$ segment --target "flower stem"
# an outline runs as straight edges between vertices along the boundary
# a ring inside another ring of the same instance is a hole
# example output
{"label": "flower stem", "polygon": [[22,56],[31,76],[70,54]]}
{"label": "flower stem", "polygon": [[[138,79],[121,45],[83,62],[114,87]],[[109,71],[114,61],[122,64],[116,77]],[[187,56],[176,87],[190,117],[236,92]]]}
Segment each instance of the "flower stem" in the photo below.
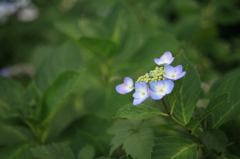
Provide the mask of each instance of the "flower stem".
{"label": "flower stem", "polygon": [[180,125],[184,127],[184,124],[175,118],[170,112],[168,108],[164,99],[161,100],[167,112],[168,116],[170,116],[172,120],[173,120]]}
{"label": "flower stem", "polygon": [[172,115],[170,113],[169,117],[170,116],[172,120],[173,120],[180,125],[184,127],[184,124],[178,120]]}
{"label": "flower stem", "polygon": [[162,102],[165,108],[168,115],[170,116],[171,115],[169,110],[164,99],[162,97]]}

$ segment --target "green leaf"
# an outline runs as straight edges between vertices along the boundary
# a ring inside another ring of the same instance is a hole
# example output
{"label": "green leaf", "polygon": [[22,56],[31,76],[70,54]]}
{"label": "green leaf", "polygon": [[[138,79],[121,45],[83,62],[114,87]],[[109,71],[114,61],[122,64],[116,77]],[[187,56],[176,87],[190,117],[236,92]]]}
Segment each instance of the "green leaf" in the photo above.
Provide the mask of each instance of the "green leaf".
{"label": "green leaf", "polygon": [[41,64],[37,69],[35,78],[37,86],[44,92],[49,85],[52,84],[55,79],[63,72],[70,69],[80,69],[82,65],[82,59],[78,49],[72,44],[68,42],[67,42],[52,51],[56,53],[52,53],[49,57],[45,58]]}
{"label": "green leaf", "polygon": [[[240,91],[239,87],[237,87],[239,84],[240,78],[240,74],[235,75],[237,76],[232,76],[232,77],[226,80],[221,84],[217,90],[217,91],[214,92],[213,97],[213,98],[216,97],[224,92],[229,92],[229,102],[225,104],[215,111],[210,115],[211,118],[209,127],[215,129],[217,128],[228,121],[232,120],[233,119],[237,116],[239,115],[240,109],[240,99],[239,97]],[[213,108],[215,106],[211,105],[208,105],[207,110],[209,110]]]}
{"label": "green leaf", "polygon": [[80,45],[85,47],[94,53],[95,53],[105,56],[111,56],[117,52],[118,46],[112,41],[108,39],[99,38],[93,37],[95,38],[91,37],[83,37],[79,39],[79,41]]}
{"label": "green leaf", "polygon": [[38,107],[41,107],[42,99],[42,94],[38,87],[37,86],[34,80],[27,86],[27,87],[24,93],[24,108],[22,110],[23,114],[26,115],[27,115],[34,118],[35,116],[36,118],[36,111]]}
{"label": "green leaf", "polygon": [[202,135],[202,139],[203,143],[204,144],[208,147],[207,148],[215,150],[219,152],[224,152],[226,148],[228,140],[227,137],[223,131],[219,130],[205,130]]}
{"label": "green leaf", "polygon": [[51,120],[51,119],[62,107],[64,105],[68,98],[70,94],[73,90],[79,79],[80,75],[80,73],[75,71],[67,71],[63,73],[56,79],[56,80],[46,91],[43,97],[43,105],[41,113],[42,111],[42,116],[45,121]]}
{"label": "green leaf", "polygon": [[123,149],[126,151],[127,155],[131,155],[133,158],[142,159],[151,159],[152,147],[153,149],[154,143],[154,135],[151,129],[149,128],[144,128],[142,129],[137,131],[128,137],[127,137],[123,143]]}
{"label": "green leaf", "polygon": [[25,143],[17,144],[19,143],[15,143],[12,145],[8,146],[4,146],[0,149],[1,159],[33,159],[32,153],[31,152],[29,148],[33,146],[33,144],[31,143]]}
{"label": "green leaf", "polygon": [[[144,123],[140,120],[130,120],[123,119],[116,121],[113,125],[108,131],[108,133],[116,135],[112,138],[110,145],[111,145],[110,154],[111,157],[112,153],[122,145],[123,145],[123,149],[126,151],[127,155],[129,154],[134,158],[149,158],[152,151],[152,147],[154,144],[154,134],[153,134],[151,129],[149,128],[145,128]],[[143,152],[147,153],[143,155],[142,152]]]}
{"label": "green leaf", "polygon": [[45,60],[51,56],[55,52],[56,48],[52,46],[42,45],[44,46],[40,46],[35,49],[32,56],[32,62],[35,67],[35,68],[39,68]]}
{"label": "green leaf", "polygon": [[121,131],[117,133],[112,139],[110,144],[111,146],[110,152],[109,156],[111,156],[113,152],[121,146],[127,138],[131,136],[134,132],[132,131]]}
{"label": "green leaf", "polygon": [[[94,151],[96,155],[100,155],[98,154],[104,155],[102,154],[107,155],[106,151],[104,150],[106,149],[101,141],[101,138],[94,136],[94,135],[82,130],[78,129],[74,138],[71,138],[71,144],[70,146],[73,151],[73,152],[77,154],[79,152],[79,148],[82,148],[88,144],[92,145],[94,147]],[[110,141],[109,140],[107,144],[106,142],[106,145],[109,144]],[[71,131],[72,133],[72,130],[68,130]]]}
{"label": "green leaf", "polygon": [[171,113],[176,117],[182,122],[186,125],[190,120],[192,116],[194,109],[195,109],[199,94],[201,90],[201,84],[197,72],[193,66],[192,66],[182,53],[180,55],[176,57],[174,61],[173,66],[179,65],[183,65],[183,68],[185,72],[186,70],[186,74],[183,78],[176,82],[176,85],[172,93],[167,96],[169,103],[170,103]]}
{"label": "green leaf", "polygon": [[78,155],[78,159],[93,159],[94,155],[94,147],[90,145],[87,145],[85,146],[79,151]]}
{"label": "green leaf", "polygon": [[27,135],[28,134],[30,133],[29,130],[24,127],[2,123],[0,123],[0,145],[14,145],[14,144],[26,142],[30,140]]}
{"label": "green leaf", "polygon": [[204,119],[210,114],[221,106],[227,102],[228,102],[228,98],[229,94],[227,93],[225,93],[215,98],[213,98],[211,99],[209,104],[207,105],[211,105],[214,107],[210,110],[205,111],[202,115],[189,122],[185,127],[190,130],[194,131],[196,128],[200,123],[203,119]]}
{"label": "green leaf", "polygon": [[230,155],[232,154],[228,154],[226,155],[227,159],[240,159],[240,157],[238,156]]}
{"label": "green leaf", "polygon": [[131,104],[127,104],[119,109],[115,117],[113,118],[120,118],[137,119],[147,119],[153,117],[157,115],[159,115],[164,114],[161,111],[155,108],[141,104],[135,106]]}
{"label": "green leaf", "polygon": [[1,117],[8,116],[15,114],[16,114],[21,110],[23,102],[23,96],[24,88],[17,82],[11,79],[0,76],[0,89],[1,87],[0,94],[0,115]]}
{"label": "green leaf", "polygon": [[158,158],[165,159],[188,159],[186,158],[192,159],[196,159],[197,157],[197,145],[191,141],[187,139],[178,137],[160,137],[155,140],[155,146],[153,150],[153,152],[152,159],[160,159]]}
{"label": "green leaf", "polygon": [[36,158],[45,159],[75,159],[74,155],[69,147],[63,144],[51,144],[53,145],[48,145],[35,148],[31,149],[32,152],[34,157]]}

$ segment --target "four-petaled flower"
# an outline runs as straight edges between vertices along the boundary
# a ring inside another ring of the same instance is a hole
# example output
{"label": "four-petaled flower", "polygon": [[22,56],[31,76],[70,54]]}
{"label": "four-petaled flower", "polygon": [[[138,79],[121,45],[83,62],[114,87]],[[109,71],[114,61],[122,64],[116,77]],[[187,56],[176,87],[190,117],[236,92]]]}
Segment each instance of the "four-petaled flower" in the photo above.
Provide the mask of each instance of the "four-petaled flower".
{"label": "four-petaled flower", "polygon": [[175,67],[173,67],[169,65],[167,65],[164,70],[165,74],[164,73],[163,77],[171,80],[177,80],[183,77],[183,76],[187,73],[182,71],[182,67],[183,66],[179,65]]}
{"label": "four-petaled flower", "polygon": [[133,80],[129,77],[125,77],[124,79],[124,83],[120,84],[121,85],[116,86],[116,91],[121,94],[125,94],[131,92],[134,88],[134,84]]}
{"label": "four-petaled flower", "polygon": [[[171,93],[174,87],[174,83],[173,81],[177,80],[185,76],[186,72],[184,72],[182,67],[183,66],[179,65],[175,67],[169,65],[173,62],[174,58],[170,52],[165,52],[159,59],[157,58],[154,59],[155,63],[160,66],[155,67],[155,69],[144,75],[139,77],[138,79],[135,83],[135,92],[133,95],[134,99],[133,101],[133,105],[137,105],[141,103],[149,97],[150,97],[155,100],[159,100],[163,98],[166,95]],[[134,88],[134,84],[133,80],[129,77],[125,77],[124,79],[124,83],[120,84],[121,85],[116,86],[116,91],[121,94],[125,94],[131,92]]]}
{"label": "four-petaled flower", "polygon": [[136,81],[135,86],[136,91],[133,95],[134,98],[133,105],[137,105],[139,104],[149,97],[149,89],[146,83],[147,82],[143,82],[141,83],[137,82]]}
{"label": "four-petaled flower", "polygon": [[159,59],[157,58],[154,59],[155,63],[158,65],[168,65],[172,63],[174,59],[175,58],[171,56],[173,55],[169,52],[165,52]]}
{"label": "four-petaled flower", "polygon": [[157,82],[155,81],[150,83],[150,86],[151,90],[149,91],[149,95],[152,99],[159,100],[161,99],[166,95],[171,93],[174,87],[174,85],[173,81],[169,80],[161,80]]}

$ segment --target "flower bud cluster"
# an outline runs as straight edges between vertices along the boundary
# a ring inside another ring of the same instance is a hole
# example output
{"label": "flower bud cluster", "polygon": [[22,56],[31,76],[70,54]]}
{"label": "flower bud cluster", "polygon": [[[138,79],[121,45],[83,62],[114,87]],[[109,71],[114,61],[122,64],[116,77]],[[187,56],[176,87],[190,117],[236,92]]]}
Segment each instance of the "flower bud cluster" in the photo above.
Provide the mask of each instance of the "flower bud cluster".
{"label": "flower bud cluster", "polygon": [[156,66],[158,67],[155,67],[155,69],[150,71],[150,72],[145,74],[145,75],[139,77],[137,81],[135,82],[141,82],[139,83],[143,82],[150,83],[154,81],[164,80],[165,78],[163,77],[164,73],[164,67],[160,66],[161,67]]}

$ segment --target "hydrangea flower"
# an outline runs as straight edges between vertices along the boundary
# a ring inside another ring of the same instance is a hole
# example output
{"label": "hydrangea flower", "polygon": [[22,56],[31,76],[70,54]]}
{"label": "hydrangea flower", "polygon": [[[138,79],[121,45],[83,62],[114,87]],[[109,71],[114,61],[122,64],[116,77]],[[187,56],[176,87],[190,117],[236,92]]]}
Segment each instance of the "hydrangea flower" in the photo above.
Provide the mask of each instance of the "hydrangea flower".
{"label": "hydrangea flower", "polygon": [[173,55],[169,52],[165,52],[159,59],[157,58],[154,59],[155,63],[158,65],[168,65],[172,63],[174,59],[175,58],[171,56]]}
{"label": "hydrangea flower", "polygon": [[155,81],[150,83],[150,87],[151,89],[149,93],[149,94],[152,99],[159,100],[165,96],[166,94],[170,94],[172,91],[174,87],[174,85],[173,81],[169,80],[161,80],[157,82]]}
{"label": "hydrangea flower", "polygon": [[[173,62],[174,58],[170,52],[165,52],[159,59],[157,58],[154,59],[155,63],[160,66],[155,67],[155,69],[144,75],[139,77],[135,83],[135,92],[133,95],[134,99],[133,101],[133,105],[137,105],[141,103],[147,99],[149,97],[150,97],[155,100],[159,100],[163,98],[166,95],[171,93],[174,87],[174,83],[173,81],[177,80],[183,77],[183,76],[187,73],[182,71],[182,66],[180,65],[173,67],[169,65]],[[125,77],[124,79],[124,83],[120,84],[121,85],[116,86],[116,91],[121,94],[125,94],[131,92],[134,88],[134,84],[133,80],[129,77]]]}
{"label": "hydrangea flower", "polygon": [[124,83],[120,84],[121,85],[116,86],[116,91],[121,94],[126,94],[130,92],[134,89],[134,84],[133,80],[129,77],[125,77],[124,79]]}
{"label": "hydrangea flower", "polygon": [[164,70],[165,74],[164,73],[163,77],[171,80],[177,80],[183,77],[183,76],[187,73],[182,71],[182,67],[183,66],[179,65],[175,67],[168,65],[167,65]]}
{"label": "hydrangea flower", "polygon": [[141,83],[137,82],[136,81],[135,86],[136,91],[133,95],[134,98],[133,105],[137,105],[144,101],[145,100],[149,97],[149,88],[146,83],[147,82],[143,82]]}

